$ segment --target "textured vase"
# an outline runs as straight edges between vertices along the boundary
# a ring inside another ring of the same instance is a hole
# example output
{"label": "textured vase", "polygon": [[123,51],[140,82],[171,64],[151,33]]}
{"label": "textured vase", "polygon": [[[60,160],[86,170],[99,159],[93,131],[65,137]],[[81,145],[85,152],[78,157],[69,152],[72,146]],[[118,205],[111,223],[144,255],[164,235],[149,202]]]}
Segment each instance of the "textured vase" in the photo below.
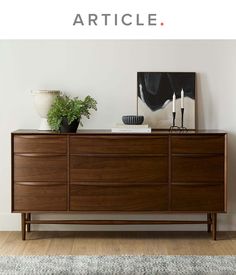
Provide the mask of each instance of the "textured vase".
{"label": "textured vase", "polygon": [[50,108],[54,100],[57,95],[60,95],[60,91],[52,90],[39,90],[37,91],[33,91],[32,93],[34,97],[34,102],[37,112],[41,118],[40,126],[39,126],[38,130],[51,130],[47,120],[47,115]]}

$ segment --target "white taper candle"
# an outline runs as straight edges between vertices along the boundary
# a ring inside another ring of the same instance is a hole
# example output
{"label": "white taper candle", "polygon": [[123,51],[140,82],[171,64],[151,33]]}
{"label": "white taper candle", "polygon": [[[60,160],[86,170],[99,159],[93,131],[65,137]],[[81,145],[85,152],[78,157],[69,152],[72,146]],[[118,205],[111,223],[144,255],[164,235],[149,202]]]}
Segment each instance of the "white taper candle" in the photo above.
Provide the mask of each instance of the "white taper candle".
{"label": "white taper candle", "polygon": [[173,97],[173,105],[172,112],[175,112],[176,110],[176,105],[175,107],[176,101],[176,96],[174,92]]}
{"label": "white taper candle", "polygon": [[181,108],[184,108],[184,91],[182,88],[181,93]]}

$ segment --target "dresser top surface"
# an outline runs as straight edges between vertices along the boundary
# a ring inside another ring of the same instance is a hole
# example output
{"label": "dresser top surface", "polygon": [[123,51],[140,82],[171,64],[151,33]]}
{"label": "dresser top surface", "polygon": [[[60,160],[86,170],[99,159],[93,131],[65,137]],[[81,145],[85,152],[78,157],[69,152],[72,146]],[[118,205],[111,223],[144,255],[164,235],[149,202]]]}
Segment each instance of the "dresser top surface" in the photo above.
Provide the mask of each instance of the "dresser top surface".
{"label": "dresser top surface", "polygon": [[190,130],[186,131],[176,130],[171,131],[169,130],[162,130],[152,129],[152,133],[139,133],[131,132],[129,133],[125,132],[115,133],[110,131],[112,130],[107,129],[101,130],[103,129],[87,129],[79,130],[75,133],[62,133],[54,131],[44,131],[33,129],[20,129],[13,132],[11,133],[16,134],[22,134],[26,135],[30,134],[37,135],[41,134],[50,135],[189,135],[208,134],[206,135],[213,134],[222,134],[222,135],[226,134],[226,132],[221,130]]}

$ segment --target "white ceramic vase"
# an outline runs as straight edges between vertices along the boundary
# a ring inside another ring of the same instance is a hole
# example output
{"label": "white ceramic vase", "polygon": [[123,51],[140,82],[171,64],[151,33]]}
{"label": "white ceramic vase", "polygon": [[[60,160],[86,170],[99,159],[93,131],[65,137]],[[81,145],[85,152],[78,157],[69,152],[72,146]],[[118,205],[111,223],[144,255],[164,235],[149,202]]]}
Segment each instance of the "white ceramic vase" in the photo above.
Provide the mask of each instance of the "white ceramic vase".
{"label": "white ceramic vase", "polygon": [[32,91],[32,93],[34,97],[34,101],[35,107],[38,113],[41,118],[40,126],[39,126],[38,130],[51,130],[47,120],[47,115],[50,108],[54,100],[57,95],[60,95],[60,91],[52,90],[40,90],[36,91]]}

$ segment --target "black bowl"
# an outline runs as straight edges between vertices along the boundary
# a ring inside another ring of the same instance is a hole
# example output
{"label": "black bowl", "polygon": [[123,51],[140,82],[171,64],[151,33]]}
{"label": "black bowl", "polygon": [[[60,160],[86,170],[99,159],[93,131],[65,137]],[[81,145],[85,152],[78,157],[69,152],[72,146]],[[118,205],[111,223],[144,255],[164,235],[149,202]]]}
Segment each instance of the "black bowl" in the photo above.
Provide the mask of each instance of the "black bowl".
{"label": "black bowl", "polygon": [[140,125],[142,124],[144,120],[144,116],[132,115],[125,115],[127,116],[122,116],[122,120],[124,124],[129,125]]}

